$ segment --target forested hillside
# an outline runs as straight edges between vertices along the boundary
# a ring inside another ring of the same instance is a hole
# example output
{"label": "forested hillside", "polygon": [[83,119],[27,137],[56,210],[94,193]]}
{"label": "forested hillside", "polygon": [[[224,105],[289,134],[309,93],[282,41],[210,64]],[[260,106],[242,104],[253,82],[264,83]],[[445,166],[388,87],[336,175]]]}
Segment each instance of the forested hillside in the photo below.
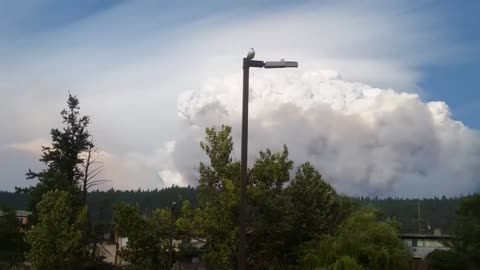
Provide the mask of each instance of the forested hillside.
{"label": "forested hillside", "polygon": [[392,198],[372,198],[366,197],[354,198],[354,200],[366,205],[379,209],[385,217],[394,218],[400,223],[402,232],[407,233],[433,233],[434,229],[439,228],[443,234],[454,234],[454,224],[456,216],[456,211],[460,203],[461,198],[457,197],[449,198],[442,196],[442,198],[434,197],[435,198],[414,199]]}
{"label": "forested hillside", "polygon": [[172,202],[179,202],[185,200],[189,200],[194,205],[196,205],[196,192],[195,188],[189,187],[180,187],[174,186],[166,189],[156,190],[116,191],[112,190],[106,191],[94,191],[88,194],[88,198],[87,202],[91,210],[92,217],[94,221],[104,223],[111,222],[112,218],[113,207],[120,202],[124,202],[129,204],[138,205],[144,214],[148,214],[155,209],[169,207]]}
{"label": "forested hillside", "polygon": [[[420,212],[420,229],[422,233],[431,233],[436,228],[441,229],[442,233],[448,234],[452,234],[454,225],[455,213],[460,201],[460,197],[448,198],[444,196],[440,198],[411,199],[393,198],[380,198],[358,197],[352,199],[358,203],[376,208],[386,217],[395,218],[401,225],[401,231],[407,233],[419,233],[419,210]],[[126,202],[132,204],[138,205],[145,214],[157,208],[167,207],[174,201],[189,200],[196,206],[196,189],[192,187],[172,187],[159,190],[143,190],[117,191],[113,190],[103,191],[93,191],[88,194],[88,203],[92,212],[92,218],[97,222],[111,222],[113,206],[119,202]],[[0,193],[0,207],[5,207],[11,209],[26,209],[26,199],[25,195],[2,191]]]}
{"label": "forested hillside", "polygon": [[[189,187],[181,187],[173,186],[173,187],[157,190],[131,190],[121,191],[111,189],[107,191],[93,191],[88,193],[87,198],[87,203],[91,212],[91,216],[95,222],[106,223],[112,221],[113,206],[120,202],[124,202],[139,206],[143,213],[148,213],[158,208],[168,207],[174,201],[178,201],[187,200],[191,201],[193,205],[196,205],[196,192],[195,188]],[[0,191],[0,208],[15,209],[27,209],[27,198],[25,194],[21,194],[3,191]]]}
{"label": "forested hillside", "polygon": [[27,209],[27,202],[26,195],[22,193],[17,193],[4,191],[0,191],[0,206],[1,208],[14,209],[20,210]]}

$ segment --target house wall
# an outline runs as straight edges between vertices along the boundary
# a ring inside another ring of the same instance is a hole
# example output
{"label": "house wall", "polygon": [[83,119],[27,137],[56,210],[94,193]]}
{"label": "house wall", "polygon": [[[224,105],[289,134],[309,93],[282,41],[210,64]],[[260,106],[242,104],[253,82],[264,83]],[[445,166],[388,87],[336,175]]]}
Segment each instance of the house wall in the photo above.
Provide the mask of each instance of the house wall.
{"label": "house wall", "polygon": [[412,255],[412,258],[419,259],[423,259],[431,252],[436,249],[443,249],[445,250],[449,248],[445,247],[441,240],[433,239],[426,239],[416,238],[414,239],[404,239],[404,243],[406,244]]}
{"label": "house wall", "polygon": [[[116,248],[116,244],[114,243],[99,243],[101,244],[97,244],[97,251],[99,256],[103,256],[104,257],[104,261],[108,263],[115,264]],[[118,262],[118,257],[117,259],[117,264]]]}
{"label": "house wall", "polygon": [[28,217],[24,216],[26,217],[19,217],[17,216],[16,218],[19,224],[24,225],[28,224]]}

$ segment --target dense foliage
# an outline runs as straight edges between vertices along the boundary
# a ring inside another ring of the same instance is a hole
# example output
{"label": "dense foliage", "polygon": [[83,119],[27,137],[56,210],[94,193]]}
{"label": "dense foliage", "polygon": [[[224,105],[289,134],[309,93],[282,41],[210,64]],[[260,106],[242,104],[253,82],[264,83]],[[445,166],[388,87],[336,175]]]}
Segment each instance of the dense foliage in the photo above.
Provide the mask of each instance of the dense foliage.
{"label": "dense foliage", "polygon": [[4,209],[2,210],[3,216],[0,216],[0,269],[4,269],[14,265],[23,260],[24,254],[27,248],[27,244],[23,241],[24,235],[24,231],[26,228],[23,224],[19,224],[17,220],[15,215],[15,211]]}
{"label": "dense foliage", "polygon": [[[420,199],[398,198],[384,198],[354,197],[354,200],[363,205],[378,209],[384,217],[388,217],[396,219],[401,225],[400,231],[404,233],[433,233],[434,229],[439,228],[445,234],[454,234],[455,230],[456,210],[458,209],[460,202],[463,197],[453,197],[449,198],[442,196],[441,198],[437,197]],[[419,229],[419,216],[420,218],[420,232]]]}
{"label": "dense foliage", "polygon": [[480,266],[480,194],[479,194],[463,199],[457,212],[458,218],[456,229],[457,240],[454,244],[454,249],[460,253],[465,255],[467,262],[474,265]]}
{"label": "dense foliage", "polygon": [[430,267],[434,270],[462,270],[467,269],[467,265],[466,260],[464,255],[453,250],[442,250],[436,249],[427,255],[426,261]]}
{"label": "dense foliage", "polygon": [[26,194],[22,193],[11,192],[5,191],[0,191],[0,208],[9,209],[24,210],[28,209],[27,204]]}
{"label": "dense foliage", "polygon": [[[304,258],[301,247],[306,243],[320,239],[337,239],[345,245],[337,250],[331,245],[330,250],[334,250],[341,256],[330,261],[315,266],[328,266],[344,262],[345,258],[358,261],[358,267],[378,269],[403,269],[407,264],[409,257],[405,246],[398,236],[398,231],[389,223],[377,221],[371,214],[350,214],[355,207],[343,197],[336,194],[335,190],[323,180],[318,171],[309,163],[300,164],[293,178],[289,174],[294,164],[288,158],[288,150],[285,146],[281,153],[273,153],[268,149],[259,153],[259,157],[248,172],[248,201],[247,238],[248,254],[247,263],[253,269],[295,269]],[[209,164],[200,163],[199,169],[200,175],[198,193],[199,199],[197,220],[200,235],[205,238],[207,245],[205,258],[209,267],[216,269],[235,269],[238,238],[239,177],[240,169],[239,163],[230,158],[233,145],[229,127],[223,126],[218,129],[207,128],[205,141],[201,143],[201,147],[209,158]],[[314,245],[309,255],[316,254],[319,250]],[[352,235],[356,236],[356,243],[347,241]],[[372,228],[356,227],[359,223]],[[321,247],[326,246],[324,242]]]}
{"label": "dense foliage", "polygon": [[220,270],[225,269],[233,269],[235,264],[234,260],[237,248],[238,236],[238,228],[239,180],[240,166],[239,162],[232,162],[230,156],[233,146],[232,140],[230,134],[230,127],[223,127],[219,132],[212,128],[206,130],[206,141],[201,143],[202,150],[206,153],[209,158],[210,164],[200,163],[199,170],[200,175],[198,191],[198,197],[199,209],[195,221],[198,225],[200,234],[207,242],[207,251],[205,255],[205,259],[211,268]]}
{"label": "dense foliage", "polygon": [[[41,201],[37,204],[38,216],[38,223],[27,232],[26,238],[31,248],[27,254],[27,260],[32,264],[32,268],[36,270],[58,270],[71,269],[83,263],[80,256],[82,252],[81,245],[82,232],[80,231],[82,225],[86,220],[86,208],[82,211],[75,211],[72,206],[72,199],[69,193],[65,191],[49,191],[44,194]],[[68,217],[75,217],[73,220]]]}
{"label": "dense foliage", "polygon": [[359,209],[350,215],[333,235],[327,235],[319,237],[319,239],[307,244],[305,250],[305,254],[302,260],[302,265],[304,269],[358,269],[387,270],[406,269],[410,256],[403,242],[398,237],[398,231],[395,223],[388,221],[380,221],[374,211],[367,209]]}
{"label": "dense foliage", "polygon": [[428,255],[427,260],[434,270],[452,270],[469,268],[476,269],[480,266],[480,194],[478,194],[463,198],[457,212],[457,219],[455,233],[456,233],[456,237],[450,245],[451,250],[436,250]]}
{"label": "dense foliage", "polygon": [[172,202],[188,200],[196,207],[196,189],[192,187],[183,187],[173,186],[168,188],[151,190],[144,190],[116,191],[112,189],[105,191],[92,191],[87,194],[87,203],[92,220],[95,223],[110,223],[113,219],[113,210],[114,206],[121,202],[135,205],[139,207],[141,213],[149,214],[156,209],[161,208],[169,207]]}
{"label": "dense foliage", "polygon": [[[362,205],[378,209],[382,217],[388,217],[396,219],[400,224],[400,231],[403,233],[418,233],[418,203],[420,202],[421,231],[424,233],[432,233],[435,228],[440,228],[442,233],[451,234],[455,234],[455,229],[456,211],[460,204],[462,197],[452,197],[448,198],[444,196],[443,197],[425,198],[421,199],[387,198],[353,197],[352,200]],[[197,204],[197,189],[193,187],[167,187],[169,188],[150,190],[124,190],[92,191],[88,193],[87,200],[93,221],[105,223],[112,221],[113,206],[119,202],[129,202],[127,203],[138,205],[143,213],[148,213],[157,208],[167,207],[173,201],[181,199],[185,199],[190,201],[195,207]],[[26,195],[4,191],[0,191],[0,207],[5,207],[9,209],[27,209]]]}
{"label": "dense foliage", "polygon": [[114,219],[119,235],[127,238],[128,240],[126,247],[120,250],[119,254],[128,264],[126,269],[137,270],[141,270],[168,269],[169,236],[171,220],[171,212],[166,209],[156,209],[151,215],[147,216],[142,215],[139,208],[125,203],[121,203],[115,206]]}

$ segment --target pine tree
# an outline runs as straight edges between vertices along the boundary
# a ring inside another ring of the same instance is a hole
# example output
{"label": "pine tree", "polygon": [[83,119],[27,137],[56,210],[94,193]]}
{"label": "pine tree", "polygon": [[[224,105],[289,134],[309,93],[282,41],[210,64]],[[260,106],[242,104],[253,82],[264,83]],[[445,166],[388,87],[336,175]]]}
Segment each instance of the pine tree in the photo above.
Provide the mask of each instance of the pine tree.
{"label": "pine tree", "polygon": [[87,128],[90,122],[89,116],[80,116],[79,100],[70,94],[67,101],[67,108],[61,111],[64,126],[61,130],[55,128],[51,130],[52,146],[42,146],[42,153],[40,161],[47,165],[46,169],[37,173],[30,170],[26,173],[27,179],[39,179],[37,185],[24,190],[28,193],[30,209],[35,210],[35,206],[41,199],[43,194],[49,191],[54,190],[65,191],[72,195],[75,201],[80,205],[80,191],[79,184],[84,176],[80,166],[84,161],[81,157],[81,153],[94,146],[90,140],[90,134]]}

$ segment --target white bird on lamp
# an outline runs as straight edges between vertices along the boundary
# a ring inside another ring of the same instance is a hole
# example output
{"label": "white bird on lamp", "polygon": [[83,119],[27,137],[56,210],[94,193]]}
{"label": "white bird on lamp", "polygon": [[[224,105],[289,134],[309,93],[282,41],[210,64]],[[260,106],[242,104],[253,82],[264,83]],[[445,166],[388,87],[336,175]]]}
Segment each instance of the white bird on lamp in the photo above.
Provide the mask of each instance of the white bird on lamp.
{"label": "white bird on lamp", "polygon": [[251,48],[247,55],[247,59],[251,60],[252,59],[255,57],[255,53],[254,48]]}

